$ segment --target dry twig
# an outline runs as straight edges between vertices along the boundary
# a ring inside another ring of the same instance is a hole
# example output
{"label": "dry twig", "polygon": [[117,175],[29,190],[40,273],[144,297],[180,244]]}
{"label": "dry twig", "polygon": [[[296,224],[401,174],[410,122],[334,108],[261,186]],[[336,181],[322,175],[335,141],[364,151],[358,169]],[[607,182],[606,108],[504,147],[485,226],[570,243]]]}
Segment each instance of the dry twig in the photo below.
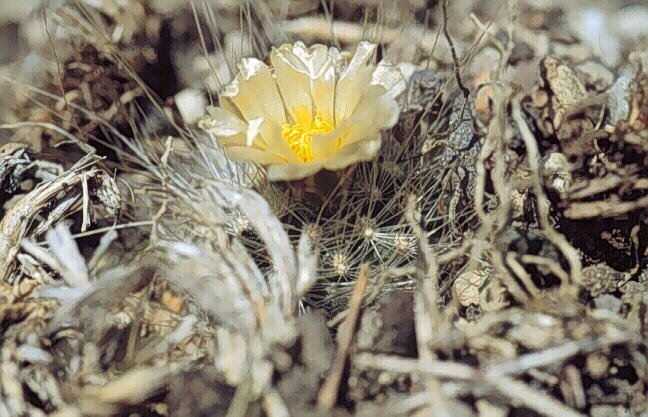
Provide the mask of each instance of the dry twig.
{"label": "dry twig", "polygon": [[318,402],[319,406],[325,409],[330,409],[335,405],[347,357],[353,338],[357,321],[362,304],[362,300],[369,276],[368,265],[362,265],[349,304],[349,311],[342,328],[338,344],[338,350],[331,369],[320,389],[318,397]]}

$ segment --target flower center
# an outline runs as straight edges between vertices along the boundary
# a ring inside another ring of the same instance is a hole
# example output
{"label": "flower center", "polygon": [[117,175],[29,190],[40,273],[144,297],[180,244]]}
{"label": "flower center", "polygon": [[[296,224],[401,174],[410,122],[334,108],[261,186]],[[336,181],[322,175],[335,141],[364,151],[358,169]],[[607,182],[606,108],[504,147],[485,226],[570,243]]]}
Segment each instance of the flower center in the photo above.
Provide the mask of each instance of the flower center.
{"label": "flower center", "polygon": [[286,141],[293,152],[304,162],[308,162],[313,159],[312,144],[313,136],[321,134],[325,134],[331,132],[334,128],[333,124],[329,120],[322,116],[317,112],[313,120],[309,122],[305,122],[299,119],[295,124],[284,123],[281,127],[281,136]]}

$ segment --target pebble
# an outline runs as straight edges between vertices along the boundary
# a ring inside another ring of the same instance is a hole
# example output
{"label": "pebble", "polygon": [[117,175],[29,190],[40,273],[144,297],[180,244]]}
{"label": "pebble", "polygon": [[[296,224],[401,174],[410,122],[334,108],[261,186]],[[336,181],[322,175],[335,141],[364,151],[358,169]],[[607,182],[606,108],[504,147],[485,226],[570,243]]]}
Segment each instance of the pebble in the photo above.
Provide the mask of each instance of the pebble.
{"label": "pebble", "polygon": [[19,361],[32,363],[47,364],[51,363],[53,358],[50,353],[40,348],[31,345],[23,344],[16,349],[16,359]]}
{"label": "pebble", "polygon": [[614,83],[614,74],[610,70],[600,63],[593,61],[588,61],[576,67],[585,77],[586,83],[587,85],[592,86],[599,92],[608,88]]}
{"label": "pebble", "polygon": [[609,90],[608,101],[608,106],[610,111],[609,116],[609,122],[614,125],[620,122],[626,121],[630,112],[630,102],[631,98],[630,87],[630,79],[625,76],[620,76]]}
{"label": "pebble", "polygon": [[619,10],[611,16],[609,27],[612,32],[621,38],[632,41],[637,40],[642,37],[648,36],[648,7],[644,5],[632,5]]}
{"label": "pebble", "polygon": [[615,296],[609,294],[605,294],[594,299],[594,303],[597,309],[607,310],[614,313],[620,313],[623,306],[623,301]]}
{"label": "pebble", "polygon": [[619,61],[621,54],[621,45],[619,40],[608,31],[609,22],[606,14],[603,10],[595,8],[588,8],[573,12],[568,20],[572,25],[572,29],[576,35],[591,48],[593,54],[602,59],[604,63],[611,66],[615,66]]}
{"label": "pebble", "polygon": [[568,190],[572,182],[572,177],[567,159],[562,153],[554,152],[543,157],[540,163],[541,174],[547,186],[562,194]]}
{"label": "pebble", "polygon": [[199,90],[185,89],[175,95],[174,100],[180,114],[183,120],[186,124],[193,124],[202,116],[206,113],[207,100],[203,94]]}

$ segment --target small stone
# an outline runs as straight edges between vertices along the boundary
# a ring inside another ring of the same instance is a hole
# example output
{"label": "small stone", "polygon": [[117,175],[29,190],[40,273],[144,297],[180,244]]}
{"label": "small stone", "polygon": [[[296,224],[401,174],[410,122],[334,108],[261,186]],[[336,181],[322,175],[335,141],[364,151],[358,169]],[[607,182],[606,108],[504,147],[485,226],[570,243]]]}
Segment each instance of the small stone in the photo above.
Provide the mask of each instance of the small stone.
{"label": "small stone", "polygon": [[180,296],[176,294],[171,291],[165,291],[161,297],[161,303],[167,308],[174,313],[179,313],[184,306],[184,299]]}
{"label": "small stone", "polygon": [[509,331],[509,337],[523,346],[528,349],[536,350],[543,349],[550,345],[553,340],[555,335],[553,333],[555,329],[551,327],[538,326],[537,323],[524,323],[515,327]]}
{"label": "small stone", "polygon": [[648,285],[648,268],[644,268],[644,269],[640,274],[637,281],[645,285]]}
{"label": "small stone", "polygon": [[591,408],[590,413],[591,417],[631,417],[628,411],[621,407],[610,406],[606,405],[596,405]]}
{"label": "small stone", "polygon": [[541,174],[545,183],[548,187],[561,194],[566,193],[572,183],[572,177],[567,159],[564,154],[557,152],[552,152],[541,159],[540,166]]}
{"label": "small stone", "polygon": [[206,111],[207,101],[203,94],[197,90],[186,89],[181,91],[174,96],[174,101],[183,120],[186,124],[193,124],[201,117],[205,115]]}
{"label": "small stone", "polygon": [[498,405],[496,405],[484,399],[480,399],[476,401],[475,405],[478,411],[479,417],[504,417],[508,415],[508,409]]}
{"label": "small stone", "polygon": [[568,19],[574,32],[584,43],[588,45],[592,53],[600,58],[606,63],[610,65],[616,65],[620,58],[621,54],[621,46],[619,40],[609,32],[608,28],[609,24],[607,16],[604,10],[592,7],[580,10],[572,14]]}
{"label": "small stone", "polygon": [[480,296],[479,289],[487,277],[484,271],[476,270],[471,271],[467,271],[459,275],[452,286],[453,296],[462,306],[467,307],[471,305],[480,306]]}
{"label": "small stone", "polygon": [[630,90],[630,78],[621,75],[614,83],[608,93],[608,105],[610,113],[609,116],[609,123],[614,125],[627,120],[630,112],[631,93]]}
{"label": "small stone", "polygon": [[606,294],[601,296],[594,299],[594,303],[597,309],[607,310],[614,313],[620,313],[622,308],[623,304],[622,300],[616,297],[609,294]]}
{"label": "small stone", "polygon": [[511,207],[512,215],[513,219],[520,219],[524,217],[525,211],[525,202],[527,198],[527,194],[526,191],[521,191],[514,189],[510,193]]}
{"label": "small stone", "polygon": [[648,6],[637,4],[622,8],[612,15],[610,19],[610,30],[616,35],[622,38],[635,41],[642,37],[648,36],[648,25],[645,24],[648,22]]}
{"label": "small stone", "polygon": [[413,72],[410,76],[406,95],[407,105],[425,109],[431,106],[430,111],[433,112],[441,105],[439,98],[442,91],[443,82],[439,77],[436,72],[430,69],[424,69]]}
{"label": "small stone", "polygon": [[601,296],[601,295],[616,292],[618,283],[623,280],[623,274],[615,270],[604,263],[597,264],[585,267],[582,271],[582,280],[581,284],[590,294],[594,298]]}
{"label": "small stone", "polygon": [[628,281],[620,288],[621,292],[626,296],[632,296],[636,294],[641,294],[648,290],[645,284],[635,281]]}
{"label": "small stone", "polygon": [[32,363],[37,364],[48,364],[52,362],[52,355],[48,352],[38,347],[33,346],[24,344],[18,347],[16,351],[16,359],[19,361]]}
{"label": "small stone", "polygon": [[604,356],[599,353],[594,353],[587,356],[585,365],[588,372],[593,378],[599,378],[605,375],[607,371],[609,364],[609,360]]}
{"label": "small stone", "polygon": [[593,61],[588,61],[576,67],[576,68],[584,77],[586,85],[591,86],[598,91],[604,91],[612,85],[614,81],[614,74],[610,70],[600,63]]}

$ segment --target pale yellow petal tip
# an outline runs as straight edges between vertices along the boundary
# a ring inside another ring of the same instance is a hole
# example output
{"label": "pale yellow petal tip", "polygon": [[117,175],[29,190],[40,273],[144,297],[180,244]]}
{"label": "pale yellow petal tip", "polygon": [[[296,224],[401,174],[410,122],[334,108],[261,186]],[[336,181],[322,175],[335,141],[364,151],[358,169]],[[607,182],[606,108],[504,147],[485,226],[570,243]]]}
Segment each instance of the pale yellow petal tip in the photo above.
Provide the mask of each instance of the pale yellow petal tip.
{"label": "pale yellow petal tip", "polygon": [[213,134],[218,137],[228,137],[238,135],[246,130],[246,124],[235,116],[223,109],[218,107],[208,106],[207,109],[208,114],[201,117],[197,120],[197,126],[201,129]]}
{"label": "pale yellow petal tip", "polygon": [[353,54],[319,44],[307,46],[302,41],[273,48],[270,57],[271,67],[258,59],[246,58],[239,65],[239,72],[232,82],[223,89],[220,96],[225,109],[213,108],[198,123],[199,127],[211,133],[228,149],[232,159],[254,162],[267,167],[268,179],[272,181],[288,181],[302,179],[313,175],[322,169],[339,170],[357,163],[373,159],[380,150],[382,130],[390,128],[397,122],[400,111],[396,98],[405,88],[405,79],[399,69],[386,61],[375,64],[376,44],[364,41],[358,44]]}
{"label": "pale yellow petal tip", "polygon": [[407,84],[405,77],[399,67],[393,66],[388,60],[382,60],[377,66],[373,74],[371,83],[375,85],[380,85],[384,87],[388,93],[390,97],[395,98],[405,91]]}
{"label": "pale yellow petal tip", "polygon": [[257,118],[248,120],[248,128],[246,132],[246,144],[248,147],[252,146],[258,135],[261,127],[264,122],[264,118],[261,117]]}
{"label": "pale yellow petal tip", "polygon": [[293,181],[305,179],[319,172],[323,167],[322,162],[309,162],[311,163],[299,164],[278,164],[269,166],[267,170],[267,178],[271,181]]}
{"label": "pale yellow petal tip", "polygon": [[248,80],[253,77],[257,75],[263,70],[268,68],[267,65],[260,60],[255,58],[243,58],[240,64],[238,65],[239,71],[244,80]]}

